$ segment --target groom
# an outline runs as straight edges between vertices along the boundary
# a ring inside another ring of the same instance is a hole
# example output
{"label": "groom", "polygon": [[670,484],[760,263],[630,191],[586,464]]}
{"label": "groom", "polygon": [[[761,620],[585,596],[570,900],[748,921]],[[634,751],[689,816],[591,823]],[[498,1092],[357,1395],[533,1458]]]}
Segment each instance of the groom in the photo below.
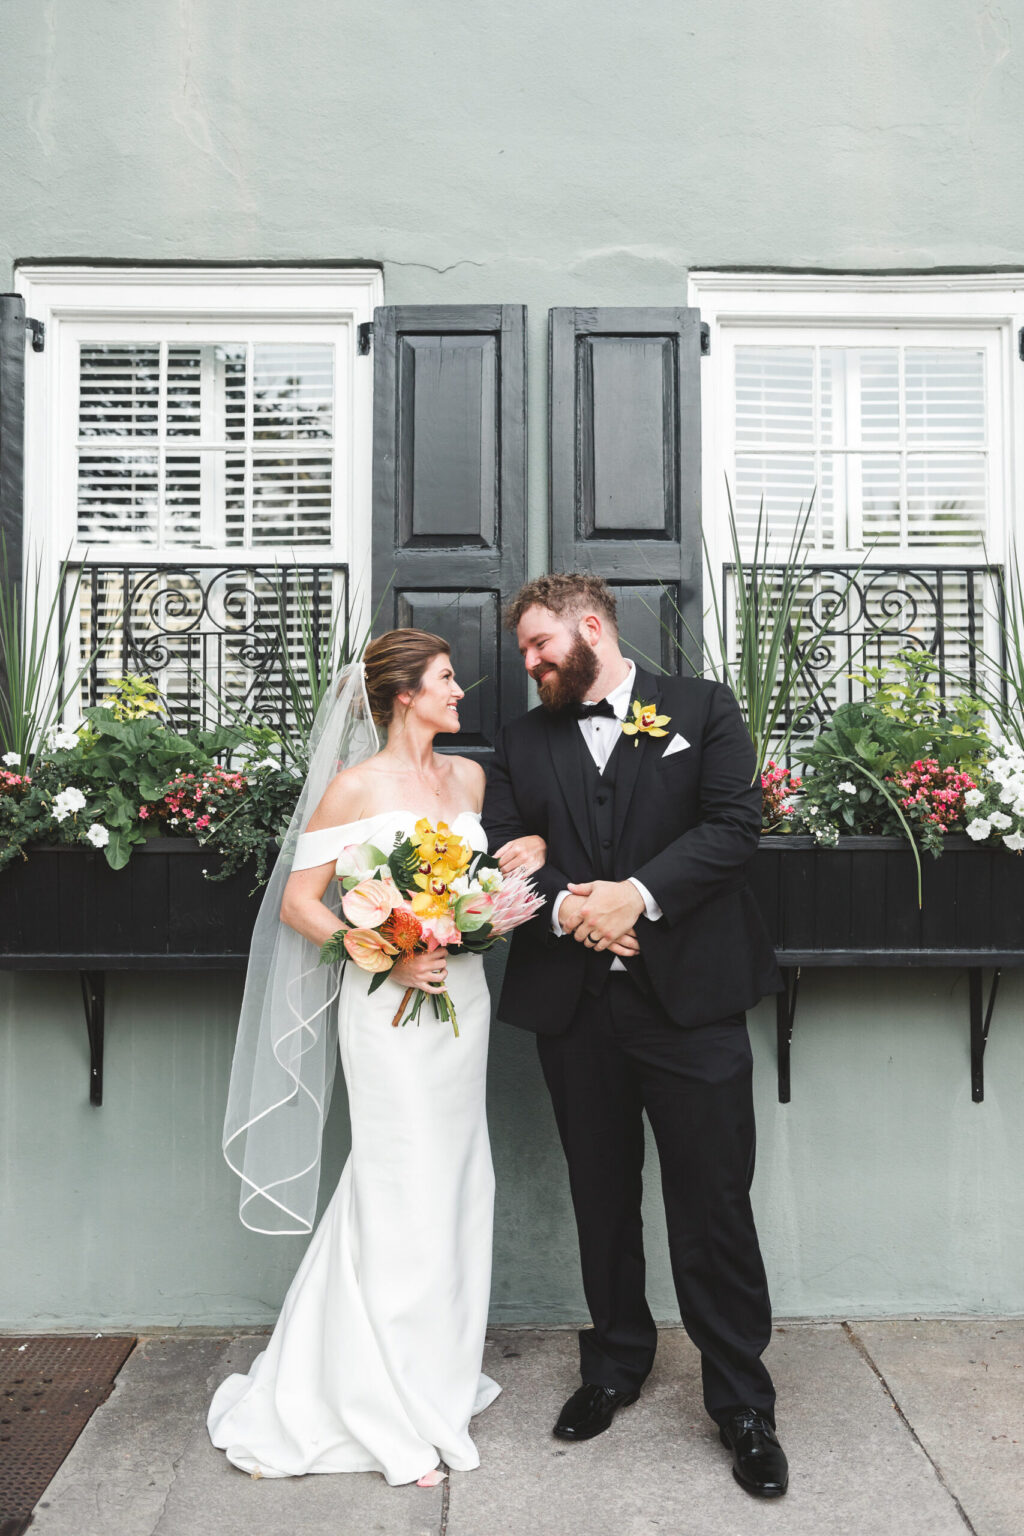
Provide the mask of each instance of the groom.
{"label": "groom", "polygon": [[553,1432],[566,1441],[586,1440],[608,1429],[616,1410],[635,1402],[652,1365],[658,1336],[646,1299],[641,1204],[645,1112],[658,1147],[673,1275],[682,1320],[701,1353],[704,1402],[733,1458],[734,1476],[749,1493],[768,1498],[785,1494],[789,1471],[774,1428],[774,1388],[761,1358],[771,1332],[770,1301],[749,1199],[754,1160],[751,1054],[743,1011],[780,985],[774,955],[745,877],[761,828],[760,788],[752,786],[755,757],[736,702],[724,684],[642,672],[620,651],[614,594],[600,578],[581,573],[545,576],[523,587],[506,613],[542,705],[499,731],[483,812],[491,849],[534,833],[547,841],[547,861],[533,876],[546,908],[514,936],[497,1015],[534,1033],[567,1161],[592,1328],[580,1331],[581,1386],[564,1405]]}

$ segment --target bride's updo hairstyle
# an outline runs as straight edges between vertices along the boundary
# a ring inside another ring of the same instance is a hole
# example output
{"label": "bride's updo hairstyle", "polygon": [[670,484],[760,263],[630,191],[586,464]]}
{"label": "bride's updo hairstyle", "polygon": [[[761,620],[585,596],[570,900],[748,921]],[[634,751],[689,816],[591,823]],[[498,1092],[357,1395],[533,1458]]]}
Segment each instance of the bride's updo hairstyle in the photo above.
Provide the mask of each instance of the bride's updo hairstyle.
{"label": "bride's updo hairstyle", "polygon": [[415,693],[419,690],[426,669],[433,658],[440,654],[450,655],[450,645],[440,636],[412,628],[399,628],[387,632],[371,642],[364,653],[366,691],[374,721],[379,729],[386,731],[391,722],[397,695],[404,692]]}

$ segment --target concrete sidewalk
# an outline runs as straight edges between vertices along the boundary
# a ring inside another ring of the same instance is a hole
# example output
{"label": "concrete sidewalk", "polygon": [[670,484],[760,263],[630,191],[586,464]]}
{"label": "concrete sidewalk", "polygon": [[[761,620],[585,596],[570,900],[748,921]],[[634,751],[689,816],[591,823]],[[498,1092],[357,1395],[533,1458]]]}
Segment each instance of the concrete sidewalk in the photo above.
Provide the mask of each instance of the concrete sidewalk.
{"label": "concrete sidewalk", "polygon": [[790,1493],[780,1502],[753,1501],[731,1480],[729,1460],[700,1404],[698,1356],[680,1328],[663,1329],[657,1365],[638,1404],[620,1414],[609,1432],[578,1448],[561,1445],[549,1433],[560,1403],[577,1382],[575,1334],[567,1331],[493,1330],[483,1367],[503,1385],[502,1397],[474,1423],[483,1465],[432,1490],[390,1488],[375,1474],[283,1480],[254,1480],[233,1469],[207,1439],[204,1420],[211,1391],[228,1372],[245,1369],[264,1338],[168,1335],[143,1339],[37,1507],[32,1536],[405,1536],[745,1536],[763,1532],[803,1536],[1015,1536],[1024,1531],[1024,1321],[987,1320],[778,1325],[768,1358],[779,1392],[779,1430],[792,1467]]}

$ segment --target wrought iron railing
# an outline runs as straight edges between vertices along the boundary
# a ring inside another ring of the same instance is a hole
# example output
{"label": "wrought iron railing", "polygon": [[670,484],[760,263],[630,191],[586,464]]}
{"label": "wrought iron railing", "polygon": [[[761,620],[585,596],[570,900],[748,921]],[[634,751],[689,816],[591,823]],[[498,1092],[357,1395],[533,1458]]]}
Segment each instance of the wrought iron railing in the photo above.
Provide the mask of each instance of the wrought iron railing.
{"label": "wrought iron railing", "polygon": [[[814,736],[840,702],[864,696],[865,687],[857,677],[868,667],[884,667],[900,650],[915,649],[929,652],[938,662],[934,680],[942,698],[973,689],[992,652],[1001,663],[1000,632],[1002,593],[994,566],[861,565],[836,564],[808,567],[791,628],[800,656],[798,688],[780,712],[780,735],[791,731],[796,741]],[[735,646],[736,566],[723,566],[723,610],[730,650]],[[762,567],[750,595],[755,599],[760,582],[772,591],[773,577],[781,581],[784,566]]]}
{"label": "wrought iron railing", "polygon": [[[286,731],[294,724],[283,649],[287,646],[294,673],[303,674],[303,626],[306,622],[315,652],[330,635],[335,616],[340,614],[339,635],[347,631],[349,611],[348,567],[340,564],[268,565],[131,564],[97,562],[73,569],[61,598],[61,629],[74,579],[80,574],[77,633],[80,658],[96,653],[82,682],[82,706],[100,703],[114,680],[128,673],[148,674],[158,687],[170,723],[178,730],[209,728],[243,709],[275,729]],[[74,657],[60,659],[71,666]]]}

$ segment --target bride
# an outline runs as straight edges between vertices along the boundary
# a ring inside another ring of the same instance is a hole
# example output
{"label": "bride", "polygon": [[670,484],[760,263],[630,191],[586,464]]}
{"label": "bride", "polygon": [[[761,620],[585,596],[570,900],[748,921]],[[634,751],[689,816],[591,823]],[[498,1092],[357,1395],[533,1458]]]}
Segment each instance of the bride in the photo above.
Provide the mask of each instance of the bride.
{"label": "bride", "polygon": [[[468,1424],[501,1390],[480,1371],[489,1301],[494,1184],[484,1099],[490,1004],[480,955],[451,956],[446,949],[404,958],[371,996],[369,974],[347,964],[339,989],[333,967],[319,966],[317,950],[339,927],[335,862],[347,845],[371,843],[385,853],[422,817],[442,823],[477,850],[487,848],[480,821],[485,775],[477,762],[433,751],[434,736],[458,731],[459,689],[446,640],[414,629],[398,629],[377,638],[320,711],[310,743],[310,771],[254,932],[225,1125],[225,1156],[243,1181],[241,1219],[258,1232],[304,1232],[312,1229],[319,1180],[320,1136],[329,1098],[334,1055],[333,1002],[337,998],[337,1041],[348,1092],[352,1142],[341,1180],[299,1267],[268,1345],[247,1374],[228,1377],[213,1397],[208,1419],[210,1438],[241,1469],[268,1477],[375,1469],[391,1484],[439,1482],[438,1462],[463,1471],[480,1464]],[[419,1025],[390,1028],[401,991],[450,992],[459,1020],[459,1039],[426,1008]],[[500,850],[503,869],[542,863],[543,841],[525,838]],[[387,733],[379,751],[374,723]]]}

